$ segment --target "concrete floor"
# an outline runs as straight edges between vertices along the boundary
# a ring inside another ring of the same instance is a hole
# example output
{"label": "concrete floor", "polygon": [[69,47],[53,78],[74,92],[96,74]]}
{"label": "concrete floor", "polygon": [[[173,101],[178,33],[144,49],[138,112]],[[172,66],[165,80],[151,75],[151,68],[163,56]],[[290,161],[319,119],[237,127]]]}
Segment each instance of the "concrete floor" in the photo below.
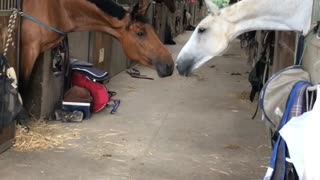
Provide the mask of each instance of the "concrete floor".
{"label": "concrete floor", "polygon": [[[250,85],[247,80],[248,67],[238,42],[234,42],[225,56],[217,58],[200,69],[197,77],[189,78],[180,77],[176,74],[170,78],[162,79],[157,78],[155,71],[138,65],[142,73],[156,78],[154,81],[130,78],[126,73],[122,73],[112,79],[108,85],[110,89],[118,92],[117,97],[123,101],[116,115],[109,114],[110,108],[94,115],[91,119],[80,124],[64,124],[70,129],[75,128],[82,129],[80,139],[67,142],[78,145],[74,148],[68,148],[62,151],[53,150],[42,152],[16,152],[11,149],[0,156],[0,179],[5,180],[29,180],[45,179],[60,180],[86,179],[99,180],[228,180],[241,180],[260,179],[265,173],[270,154],[268,135],[264,124],[257,119],[252,121],[251,117],[255,110],[256,103],[250,103],[245,97],[250,90]],[[191,33],[186,33],[176,38],[177,46],[167,46],[175,57]],[[243,75],[230,76],[231,72],[237,72]]]}

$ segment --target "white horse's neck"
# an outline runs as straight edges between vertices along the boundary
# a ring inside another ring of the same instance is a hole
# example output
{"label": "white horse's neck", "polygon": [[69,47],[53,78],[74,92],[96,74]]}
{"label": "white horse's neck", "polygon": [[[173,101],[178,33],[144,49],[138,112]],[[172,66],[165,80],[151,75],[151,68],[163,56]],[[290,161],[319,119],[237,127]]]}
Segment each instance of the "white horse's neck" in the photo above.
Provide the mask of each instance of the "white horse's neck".
{"label": "white horse's neck", "polygon": [[285,31],[290,30],[302,32],[305,36],[310,29],[311,17],[312,10],[313,0],[243,0],[229,7],[225,8],[221,10],[221,16],[226,19],[234,25],[234,27],[229,34],[232,39],[243,33],[254,30],[281,30]]}

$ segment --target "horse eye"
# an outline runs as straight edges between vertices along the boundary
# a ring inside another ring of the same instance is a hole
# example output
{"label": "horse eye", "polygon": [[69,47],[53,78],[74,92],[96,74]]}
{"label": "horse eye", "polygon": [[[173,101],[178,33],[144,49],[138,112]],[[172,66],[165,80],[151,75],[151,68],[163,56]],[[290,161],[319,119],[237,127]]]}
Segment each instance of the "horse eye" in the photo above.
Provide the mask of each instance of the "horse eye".
{"label": "horse eye", "polygon": [[136,34],[141,37],[144,36],[144,32],[141,31]]}
{"label": "horse eye", "polygon": [[199,28],[198,31],[200,33],[202,33],[206,31],[206,28]]}

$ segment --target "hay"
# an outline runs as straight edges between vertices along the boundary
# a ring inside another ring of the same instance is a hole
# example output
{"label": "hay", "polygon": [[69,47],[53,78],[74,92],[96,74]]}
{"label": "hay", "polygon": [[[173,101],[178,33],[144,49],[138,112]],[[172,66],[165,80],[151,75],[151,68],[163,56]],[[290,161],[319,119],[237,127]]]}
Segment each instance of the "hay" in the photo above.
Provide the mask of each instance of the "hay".
{"label": "hay", "polygon": [[35,121],[31,123],[30,127],[30,131],[28,131],[24,128],[18,125],[17,127],[15,143],[13,147],[17,151],[23,152],[42,151],[57,148],[60,150],[68,149],[62,146],[64,142],[69,140],[76,139],[80,139],[79,131],[75,129],[75,130],[66,129],[62,124],[49,124],[43,120],[38,120],[40,121]]}

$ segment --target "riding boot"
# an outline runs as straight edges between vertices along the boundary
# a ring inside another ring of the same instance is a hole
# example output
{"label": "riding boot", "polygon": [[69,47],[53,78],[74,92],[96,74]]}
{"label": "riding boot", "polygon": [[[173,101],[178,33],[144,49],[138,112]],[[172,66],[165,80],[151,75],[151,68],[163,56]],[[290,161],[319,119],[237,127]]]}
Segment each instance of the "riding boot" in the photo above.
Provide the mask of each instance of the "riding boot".
{"label": "riding boot", "polygon": [[165,37],[164,44],[171,45],[175,45],[176,43],[173,39],[171,29],[167,21],[165,29]]}

